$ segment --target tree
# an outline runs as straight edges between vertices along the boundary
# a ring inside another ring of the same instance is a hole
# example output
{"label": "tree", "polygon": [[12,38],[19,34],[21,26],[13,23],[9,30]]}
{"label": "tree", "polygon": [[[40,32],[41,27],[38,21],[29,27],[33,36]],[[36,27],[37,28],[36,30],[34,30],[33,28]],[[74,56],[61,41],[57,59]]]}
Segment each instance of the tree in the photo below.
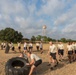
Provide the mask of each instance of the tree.
{"label": "tree", "polygon": [[14,30],[15,29],[9,28],[5,28],[5,29],[0,31],[0,40],[2,41],[13,42],[17,42],[21,41],[23,37],[22,33]]}
{"label": "tree", "polygon": [[66,38],[61,38],[61,40],[59,41],[66,43],[67,42]]}
{"label": "tree", "polygon": [[34,36],[32,36],[31,39],[31,41],[36,41],[36,37]]}
{"label": "tree", "polygon": [[48,39],[47,37],[48,41],[52,41],[52,38],[48,37]]}
{"label": "tree", "polygon": [[53,42],[56,42],[56,39],[52,39]]}
{"label": "tree", "polygon": [[36,38],[37,41],[41,41],[42,37],[41,35],[38,35]]}
{"label": "tree", "polygon": [[33,36],[31,37],[31,41],[45,41],[43,42],[53,41],[51,40],[55,41],[55,40],[49,37],[40,35],[35,36],[37,37]]}
{"label": "tree", "polygon": [[43,36],[43,41],[46,41],[44,42],[48,41],[48,40],[47,36]]}

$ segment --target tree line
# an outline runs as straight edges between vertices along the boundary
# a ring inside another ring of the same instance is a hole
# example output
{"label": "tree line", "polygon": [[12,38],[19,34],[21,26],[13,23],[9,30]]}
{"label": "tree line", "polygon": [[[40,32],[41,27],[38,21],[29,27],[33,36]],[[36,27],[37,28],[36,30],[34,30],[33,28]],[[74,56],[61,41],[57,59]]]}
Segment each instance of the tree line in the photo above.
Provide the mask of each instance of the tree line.
{"label": "tree line", "polygon": [[31,37],[31,41],[42,41],[47,42],[51,41],[56,42],[65,42],[63,43],[70,42],[76,42],[76,40],[69,39],[63,38],[56,40],[58,39],[54,39],[46,36],[37,35],[39,36],[33,36]]}
{"label": "tree line", "polygon": [[[13,43],[21,42],[23,40],[23,36],[22,33],[17,31],[12,28],[6,28],[1,30],[0,31],[0,41],[15,42]],[[63,38],[56,40],[58,39],[53,39],[53,38],[46,36],[39,35],[35,36],[32,36],[31,39],[28,39],[27,37],[27,41],[33,41],[31,42],[40,41],[46,42],[53,41],[53,42],[60,41],[66,43],[67,42],[71,42],[75,41],[76,43],[76,40],[69,39]]]}

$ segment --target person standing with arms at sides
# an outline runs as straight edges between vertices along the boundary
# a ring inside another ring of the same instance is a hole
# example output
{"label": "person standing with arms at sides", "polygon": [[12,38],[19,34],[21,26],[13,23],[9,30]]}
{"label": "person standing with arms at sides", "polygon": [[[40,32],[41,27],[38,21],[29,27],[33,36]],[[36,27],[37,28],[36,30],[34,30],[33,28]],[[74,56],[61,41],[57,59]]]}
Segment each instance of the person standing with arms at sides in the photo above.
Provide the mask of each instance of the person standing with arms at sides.
{"label": "person standing with arms at sides", "polygon": [[42,63],[42,59],[35,54],[32,54],[29,50],[27,53],[28,58],[32,59],[31,60],[31,62],[26,64],[27,66],[31,66],[31,68],[29,74],[29,75],[33,75],[31,74],[35,71],[33,70],[37,70],[35,69]]}
{"label": "person standing with arms at sides", "polygon": [[3,43],[1,43],[1,50],[3,50]]}
{"label": "person standing with arms at sides", "polygon": [[5,41],[3,44],[3,48],[5,49],[6,45]]}
{"label": "person standing with arms at sides", "polygon": [[43,45],[41,41],[40,43],[40,47],[41,55],[43,52]]}
{"label": "person standing with arms at sides", "polygon": [[18,42],[18,49],[21,54],[21,42]]}
{"label": "person standing with arms at sides", "polygon": [[74,54],[75,52],[74,59],[76,62],[76,41],[75,43],[75,47]]}
{"label": "person standing with arms at sides", "polygon": [[67,46],[68,56],[69,62],[72,63],[73,59],[72,60],[73,56],[73,46],[71,42],[69,42]]}
{"label": "person standing with arms at sides", "polygon": [[29,51],[32,52],[33,46],[33,45],[30,41],[29,46]]}
{"label": "person standing with arms at sides", "polygon": [[[56,57],[57,49],[55,45],[51,42],[48,43],[50,44],[48,54],[50,54],[50,60],[49,61],[51,61],[51,67],[50,69],[53,70],[54,67],[57,66],[58,63]],[[49,62],[49,63],[50,63],[50,62]]]}
{"label": "person standing with arms at sides", "polygon": [[39,43],[37,41],[36,46],[37,51],[39,51]]}
{"label": "person standing with arms at sides", "polygon": [[58,47],[58,51],[59,57],[59,61],[62,61],[64,53],[64,44],[63,46],[62,42],[59,42]]}
{"label": "person standing with arms at sides", "polygon": [[27,44],[28,43],[24,42],[24,53],[28,52],[27,51]]}
{"label": "person standing with arms at sides", "polygon": [[76,59],[76,43],[74,41],[72,44],[74,53],[73,54],[73,61],[75,61]]}

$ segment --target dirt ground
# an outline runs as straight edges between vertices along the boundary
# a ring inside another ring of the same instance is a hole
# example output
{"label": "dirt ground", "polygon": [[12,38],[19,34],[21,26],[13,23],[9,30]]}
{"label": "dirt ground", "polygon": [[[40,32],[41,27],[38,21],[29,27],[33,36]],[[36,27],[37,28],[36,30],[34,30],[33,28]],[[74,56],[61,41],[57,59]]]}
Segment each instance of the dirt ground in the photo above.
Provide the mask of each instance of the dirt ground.
{"label": "dirt ground", "polygon": [[[49,57],[47,55],[49,45],[47,44],[45,44],[43,45],[44,49],[44,53],[42,54],[39,53],[41,52],[37,52],[34,44],[34,48],[33,52],[42,58],[43,62],[37,69],[37,75],[76,75],[76,62],[74,62],[70,64],[67,59],[66,50],[66,45],[65,48],[64,61],[63,62],[59,62],[59,65],[56,67],[55,68],[52,72],[49,68],[51,67],[46,65],[48,65],[48,61]],[[17,53],[14,53],[14,52],[10,50],[11,51],[7,54],[4,53],[4,50],[0,50],[0,75],[5,75],[5,65],[7,61],[8,60],[13,57],[16,57],[20,55],[20,54],[17,49],[17,46],[16,49]],[[22,45],[22,49],[23,51],[23,47]]]}

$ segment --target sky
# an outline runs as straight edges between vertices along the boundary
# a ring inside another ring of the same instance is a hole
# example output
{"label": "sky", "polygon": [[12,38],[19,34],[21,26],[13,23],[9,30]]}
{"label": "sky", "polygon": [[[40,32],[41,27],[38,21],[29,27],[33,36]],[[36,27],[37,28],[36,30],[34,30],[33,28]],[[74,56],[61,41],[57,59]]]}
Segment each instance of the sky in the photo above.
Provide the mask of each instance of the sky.
{"label": "sky", "polygon": [[56,39],[59,39],[65,37],[63,38],[71,39],[75,39],[76,41],[76,0],[0,0],[0,30],[5,28],[8,27],[14,28],[16,30],[20,32],[22,32],[23,36],[27,38],[31,38],[34,34],[34,36],[41,35],[42,35],[42,31],[43,31],[42,27],[45,25],[47,26],[46,31],[46,36]]}

